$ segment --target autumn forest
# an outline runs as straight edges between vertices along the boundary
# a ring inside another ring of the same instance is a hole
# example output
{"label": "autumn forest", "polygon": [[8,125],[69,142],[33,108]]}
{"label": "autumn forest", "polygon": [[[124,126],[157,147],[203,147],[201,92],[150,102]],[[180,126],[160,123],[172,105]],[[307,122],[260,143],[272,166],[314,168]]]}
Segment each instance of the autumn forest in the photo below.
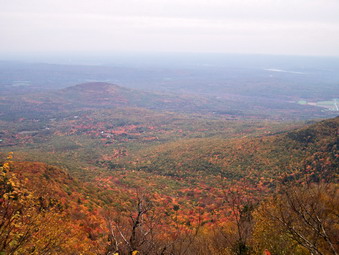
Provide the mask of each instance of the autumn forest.
{"label": "autumn forest", "polygon": [[339,163],[339,120],[337,108],[338,86],[337,74],[312,68],[304,69],[311,74],[303,78],[300,74],[275,72],[250,68],[220,70],[213,67],[189,68],[185,67],[145,69],[90,66],[13,63],[0,62],[0,254],[23,255],[27,254],[178,255],[263,255],[339,255],[339,195],[338,191]]}

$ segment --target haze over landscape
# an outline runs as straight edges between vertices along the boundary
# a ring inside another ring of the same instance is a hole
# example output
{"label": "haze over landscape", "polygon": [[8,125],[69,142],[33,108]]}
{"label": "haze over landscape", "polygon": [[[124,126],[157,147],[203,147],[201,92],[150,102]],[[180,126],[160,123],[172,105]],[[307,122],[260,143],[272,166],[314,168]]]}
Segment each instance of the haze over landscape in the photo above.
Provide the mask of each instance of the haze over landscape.
{"label": "haze over landscape", "polygon": [[183,1],[175,0],[170,1],[164,0],[159,1],[151,0],[138,1],[134,0],[67,1],[35,0],[28,1],[20,0],[9,1],[1,0],[0,25],[1,40],[0,45],[2,54],[14,55],[24,53],[79,52],[207,52],[253,54],[339,56],[339,50],[337,46],[339,42],[339,3],[335,0],[300,0],[296,1],[262,0],[227,1],[217,0],[187,0]]}
{"label": "haze over landscape", "polygon": [[335,0],[194,0],[100,0],[94,1],[0,0],[0,254],[141,255],[337,255],[339,251],[339,195],[338,191],[339,159],[339,1]]}

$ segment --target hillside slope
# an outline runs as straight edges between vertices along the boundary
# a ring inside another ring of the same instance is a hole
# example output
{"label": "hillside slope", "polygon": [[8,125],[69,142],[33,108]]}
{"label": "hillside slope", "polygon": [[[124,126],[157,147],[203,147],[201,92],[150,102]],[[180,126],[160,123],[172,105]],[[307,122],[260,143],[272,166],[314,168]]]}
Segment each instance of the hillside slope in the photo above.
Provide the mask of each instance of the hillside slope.
{"label": "hillside slope", "polygon": [[[228,140],[216,138],[206,138],[183,140],[150,148],[135,157],[139,159],[136,169],[156,173],[161,175],[165,175],[181,177],[189,176],[210,175],[220,175],[232,179],[240,179],[245,178],[255,180],[262,178],[275,178],[300,173],[297,175],[311,175],[307,178],[324,178],[328,179],[338,177],[338,141],[339,117],[332,119],[323,121],[294,131],[273,135],[268,135],[255,138],[250,137]],[[131,161],[133,164],[134,160],[132,157]]]}
{"label": "hillside slope", "polygon": [[[1,251],[10,252],[20,240],[24,240],[15,254],[28,254],[33,250],[39,251],[49,244],[47,251],[51,254],[105,254],[119,250],[120,254],[131,254],[130,241],[125,242],[123,237],[128,236],[132,241],[133,229],[138,229],[139,238],[144,228],[133,225],[140,213],[144,214],[144,226],[153,233],[145,239],[140,239],[134,247],[142,254],[180,254],[181,248],[188,249],[187,242],[195,242],[189,254],[196,254],[196,247],[207,247],[205,241],[197,242],[196,236],[200,235],[201,239],[214,238],[213,234],[222,231],[233,238],[237,238],[236,225],[243,213],[249,215],[260,201],[277,191],[278,186],[286,182],[293,185],[322,180],[329,182],[337,182],[339,165],[338,148],[339,117],[287,132],[257,137],[246,137],[229,140],[213,138],[187,139],[150,147],[132,155],[101,163],[108,166],[107,171],[94,172],[95,177],[90,184],[81,183],[61,169],[39,162],[16,162],[10,159],[5,160],[1,165],[2,172],[0,186],[2,203],[0,212],[3,221],[16,223],[15,228],[5,228],[13,242],[8,242],[0,237],[0,242],[6,246]],[[6,214],[9,209],[20,213],[20,217],[14,219]],[[24,232],[29,230],[30,238],[20,239]],[[168,253],[157,252],[166,248]],[[149,253],[150,246],[156,249]],[[237,239],[231,242],[233,248]],[[203,251],[199,254],[210,254]],[[114,240],[122,244],[117,245]],[[118,237],[114,236],[121,231]]]}

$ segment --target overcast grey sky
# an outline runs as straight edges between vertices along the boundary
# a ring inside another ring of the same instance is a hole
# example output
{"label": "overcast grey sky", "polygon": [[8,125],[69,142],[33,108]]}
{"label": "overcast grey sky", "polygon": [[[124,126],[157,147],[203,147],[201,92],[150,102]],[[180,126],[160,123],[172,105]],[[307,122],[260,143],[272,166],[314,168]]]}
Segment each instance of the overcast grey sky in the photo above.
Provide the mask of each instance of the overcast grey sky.
{"label": "overcast grey sky", "polygon": [[43,52],[54,51],[171,51],[278,54],[301,55],[322,55],[339,56],[339,0],[0,0],[0,53],[39,51]]}

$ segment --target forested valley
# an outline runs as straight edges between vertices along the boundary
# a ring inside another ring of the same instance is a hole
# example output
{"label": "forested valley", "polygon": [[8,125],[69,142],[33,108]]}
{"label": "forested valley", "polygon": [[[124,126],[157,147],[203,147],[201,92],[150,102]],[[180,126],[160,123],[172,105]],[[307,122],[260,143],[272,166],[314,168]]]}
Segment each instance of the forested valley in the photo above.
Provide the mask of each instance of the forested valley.
{"label": "forested valley", "polygon": [[202,95],[149,92],[102,82],[92,82],[51,91],[31,91],[15,94],[3,94],[1,98],[0,133],[1,168],[0,185],[0,254],[167,254],[240,254],[339,254],[339,224],[338,163],[339,119],[333,111],[325,111],[313,106],[293,106],[272,108],[272,105],[255,105],[249,101],[244,105],[242,100],[220,100]]}

